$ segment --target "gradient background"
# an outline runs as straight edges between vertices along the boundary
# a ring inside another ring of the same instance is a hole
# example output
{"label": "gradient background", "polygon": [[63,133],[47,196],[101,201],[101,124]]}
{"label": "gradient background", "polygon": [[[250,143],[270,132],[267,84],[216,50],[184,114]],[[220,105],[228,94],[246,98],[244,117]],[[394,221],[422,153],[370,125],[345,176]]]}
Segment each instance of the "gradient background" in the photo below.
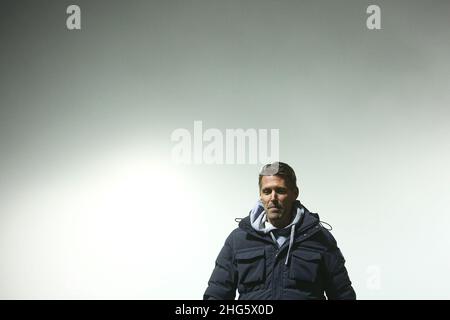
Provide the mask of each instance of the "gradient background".
{"label": "gradient background", "polygon": [[[151,1],[2,1],[0,10],[1,56],[0,72],[0,299],[201,299],[217,255],[227,235],[237,226],[233,218],[245,216],[258,198],[257,179],[259,165],[176,165],[171,162],[171,133],[179,127],[192,131],[194,119],[203,121],[203,128],[280,129],[280,159],[292,165],[298,175],[301,201],[334,227],[333,233],[346,258],[348,270],[359,299],[449,299],[450,272],[449,236],[450,146],[450,1],[373,1],[163,0]],[[66,30],[66,6],[75,3],[81,7],[81,31]],[[366,29],[366,7],[372,3],[381,6],[381,30],[373,31]],[[373,269],[380,287],[372,287]]]}

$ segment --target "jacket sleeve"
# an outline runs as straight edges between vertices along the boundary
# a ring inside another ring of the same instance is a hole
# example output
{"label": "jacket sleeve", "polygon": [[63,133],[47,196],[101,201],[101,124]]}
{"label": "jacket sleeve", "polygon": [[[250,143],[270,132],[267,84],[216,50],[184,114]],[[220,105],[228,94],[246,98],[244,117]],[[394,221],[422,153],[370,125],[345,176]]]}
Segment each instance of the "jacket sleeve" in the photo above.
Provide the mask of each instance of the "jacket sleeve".
{"label": "jacket sleeve", "polygon": [[215,267],[208,282],[208,286],[203,297],[204,300],[216,299],[233,300],[235,299],[237,283],[237,274],[234,262],[234,257],[232,243],[232,234],[230,234],[226,241],[217,258],[215,263]]}
{"label": "jacket sleeve", "polygon": [[330,256],[327,280],[325,286],[325,290],[328,300],[355,300],[356,296],[355,292],[351,284],[352,284],[349,278],[348,273],[345,267],[345,260],[339,248],[336,246],[329,252]]}

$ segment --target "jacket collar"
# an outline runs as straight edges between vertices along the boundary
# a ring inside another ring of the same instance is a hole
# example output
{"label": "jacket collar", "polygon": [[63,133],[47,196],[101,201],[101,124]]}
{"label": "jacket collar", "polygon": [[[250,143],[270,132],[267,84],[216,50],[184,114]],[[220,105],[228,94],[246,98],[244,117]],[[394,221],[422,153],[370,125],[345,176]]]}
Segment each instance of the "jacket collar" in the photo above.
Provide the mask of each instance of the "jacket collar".
{"label": "jacket collar", "polygon": [[[295,224],[295,240],[296,240],[302,237],[304,238],[308,235],[313,234],[311,233],[315,231],[311,231],[309,230],[319,225],[320,220],[318,214],[311,212],[299,202],[299,203],[304,210],[304,213],[299,221]],[[256,231],[251,225],[249,215],[241,220],[239,224],[239,228],[252,235],[263,240],[268,241],[272,243],[274,241],[270,237],[262,232]],[[315,229],[320,229],[319,227]]]}

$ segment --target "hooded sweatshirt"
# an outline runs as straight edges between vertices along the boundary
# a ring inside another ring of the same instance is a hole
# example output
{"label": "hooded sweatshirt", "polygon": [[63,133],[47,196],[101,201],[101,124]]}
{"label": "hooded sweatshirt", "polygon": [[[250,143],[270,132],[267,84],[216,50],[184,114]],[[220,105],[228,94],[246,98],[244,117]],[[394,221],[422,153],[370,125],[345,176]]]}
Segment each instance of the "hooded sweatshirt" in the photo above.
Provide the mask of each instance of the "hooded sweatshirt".
{"label": "hooded sweatshirt", "polygon": [[266,212],[262,203],[259,199],[250,213],[250,219],[251,225],[256,231],[261,232],[265,234],[269,233],[275,243],[280,247],[284,244],[287,239],[290,238],[288,253],[286,259],[285,264],[288,264],[289,255],[293,242],[295,235],[295,225],[299,222],[301,217],[304,213],[304,209],[301,205],[299,201],[295,201],[293,205],[292,212],[293,219],[290,224],[289,224],[283,228],[278,228],[274,226],[268,221]]}

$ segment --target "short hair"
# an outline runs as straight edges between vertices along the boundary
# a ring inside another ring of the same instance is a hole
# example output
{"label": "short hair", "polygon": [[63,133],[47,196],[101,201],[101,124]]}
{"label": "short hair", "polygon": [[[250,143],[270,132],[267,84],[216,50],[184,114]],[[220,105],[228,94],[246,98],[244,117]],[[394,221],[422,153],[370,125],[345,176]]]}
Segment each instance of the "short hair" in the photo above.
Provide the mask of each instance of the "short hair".
{"label": "short hair", "polygon": [[281,162],[272,162],[274,163],[267,164],[262,167],[259,174],[259,189],[261,189],[261,182],[263,176],[280,176],[284,178],[289,188],[298,190],[296,176],[294,171],[288,164]]}

